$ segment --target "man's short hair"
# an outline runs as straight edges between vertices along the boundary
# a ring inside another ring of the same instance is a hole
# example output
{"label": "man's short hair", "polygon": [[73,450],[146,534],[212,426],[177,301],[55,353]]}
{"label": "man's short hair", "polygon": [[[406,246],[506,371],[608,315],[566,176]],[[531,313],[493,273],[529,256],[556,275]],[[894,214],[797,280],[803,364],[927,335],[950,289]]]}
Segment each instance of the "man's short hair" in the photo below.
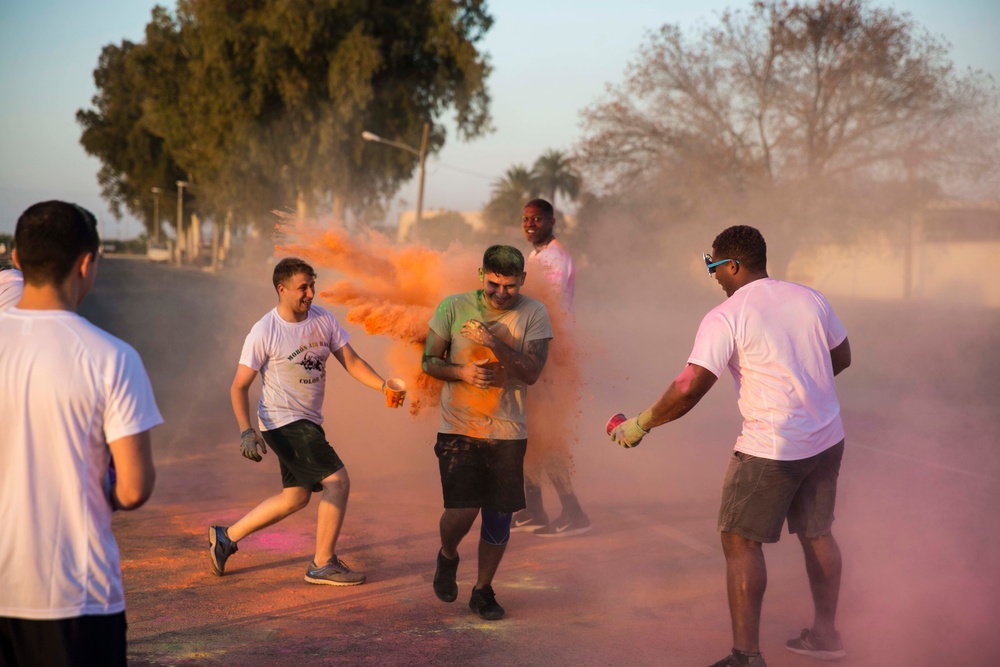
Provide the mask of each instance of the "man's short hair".
{"label": "man's short hair", "polygon": [[274,268],[272,279],[274,287],[277,291],[278,286],[299,273],[304,273],[314,279],[316,278],[316,274],[313,268],[302,259],[294,257],[288,257],[279,261]]}
{"label": "man's short hair", "polygon": [[25,282],[33,286],[59,285],[67,278],[81,255],[98,253],[100,243],[95,216],[87,210],[75,204],[54,200],[34,204],[23,212],[16,224],[14,245]]}
{"label": "man's short hair", "polygon": [[713,242],[713,256],[714,260],[729,259],[738,260],[745,269],[752,271],[766,271],[767,258],[766,253],[766,243],[761,233],[755,228],[743,225],[729,227],[722,231]]}
{"label": "man's short hair", "polygon": [[524,272],[524,258],[522,253],[515,247],[503,245],[493,245],[486,250],[483,257],[483,273],[490,273],[506,277],[520,277]]}
{"label": "man's short hair", "polygon": [[554,208],[551,203],[544,199],[536,198],[527,202],[523,208],[533,207],[541,210],[549,217],[554,217]]}

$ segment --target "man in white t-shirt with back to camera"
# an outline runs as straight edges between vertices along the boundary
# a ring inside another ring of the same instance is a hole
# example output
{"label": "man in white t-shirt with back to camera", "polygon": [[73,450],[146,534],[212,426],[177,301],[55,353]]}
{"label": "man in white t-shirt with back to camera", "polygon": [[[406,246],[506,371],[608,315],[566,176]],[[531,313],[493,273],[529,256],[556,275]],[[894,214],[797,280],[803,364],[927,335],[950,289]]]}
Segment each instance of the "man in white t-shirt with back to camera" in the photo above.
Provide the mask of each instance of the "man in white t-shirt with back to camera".
{"label": "man in white t-shirt with back to camera", "polygon": [[744,425],[726,470],[718,524],[727,565],[727,585],[733,636],[733,652],[711,667],[766,667],[759,645],[760,613],[767,580],[762,544],[778,541],[785,520],[803,548],[815,613],[812,626],[785,644],[790,652],[831,661],[846,656],[835,624],[842,566],[841,554],[832,533],[838,474],[844,449],[844,434],[834,377],[851,364],[851,352],[846,330],[822,294],[805,286],[769,278],[766,271],[766,244],[758,229],[734,225],[717,236],[705,263],[729,298],[704,316],[685,369],[650,408],[618,426],[610,436],[623,447],[634,447],[654,427],[683,417],[710,389],[727,368],[734,379]]}
{"label": "man in white t-shirt with back to camera", "polygon": [[[314,305],[316,273],[310,265],[298,258],[284,258],[276,264],[272,278],[279,304],[256,323],[246,338],[231,390],[233,409],[241,431],[241,450],[245,458],[259,462],[269,445],[279,460],[283,491],[266,499],[231,526],[210,526],[209,531],[212,573],[223,576],[227,559],[238,550],[237,543],[250,534],[278,522],[308,505],[312,493],[322,493],[318,513],[315,555],[304,576],[307,583],[343,586],[363,584],[367,575],[351,570],[336,554],[336,545],[344,518],[351,483],[343,462],[327,440],[322,425],[322,407],[326,384],[326,367],[330,356],[334,357],[355,380],[372,389],[387,392],[386,383],[351,347],[348,333],[327,310]],[[250,423],[249,389],[259,372],[262,386],[258,411],[259,435]],[[403,399],[399,397],[392,407],[399,407]]]}
{"label": "man in white t-shirt with back to camera", "polygon": [[58,667],[96,665],[117,667],[127,665],[125,604],[119,553],[111,527],[113,510],[138,509],[150,497],[155,479],[149,430],[162,422],[146,372],[136,350],[77,315],[75,311],[93,287],[99,262],[99,240],[94,215],[76,205],[52,200],[28,208],[17,221],[13,258],[24,274],[23,294],[18,303],[0,314],[0,421],[4,432],[0,448],[0,650],[0,664]]}

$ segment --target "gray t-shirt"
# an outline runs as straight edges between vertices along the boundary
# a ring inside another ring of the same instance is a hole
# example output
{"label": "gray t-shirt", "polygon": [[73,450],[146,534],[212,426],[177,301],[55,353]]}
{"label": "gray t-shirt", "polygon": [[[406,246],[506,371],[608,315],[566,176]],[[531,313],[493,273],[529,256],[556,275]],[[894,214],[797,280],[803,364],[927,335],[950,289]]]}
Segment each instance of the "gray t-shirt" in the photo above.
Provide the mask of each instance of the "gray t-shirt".
{"label": "gray t-shirt", "polygon": [[464,435],[479,438],[508,439],[527,439],[526,398],[527,385],[504,370],[491,350],[462,336],[461,330],[465,320],[476,319],[487,325],[491,332],[516,351],[523,353],[531,341],[553,338],[547,310],[543,304],[521,294],[513,307],[507,310],[494,310],[484,303],[482,289],[448,297],[439,305],[429,324],[434,333],[450,343],[447,360],[455,365],[485,359],[497,373],[494,386],[482,389],[460,381],[446,382],[441,395],[441,416],[439,432]]}

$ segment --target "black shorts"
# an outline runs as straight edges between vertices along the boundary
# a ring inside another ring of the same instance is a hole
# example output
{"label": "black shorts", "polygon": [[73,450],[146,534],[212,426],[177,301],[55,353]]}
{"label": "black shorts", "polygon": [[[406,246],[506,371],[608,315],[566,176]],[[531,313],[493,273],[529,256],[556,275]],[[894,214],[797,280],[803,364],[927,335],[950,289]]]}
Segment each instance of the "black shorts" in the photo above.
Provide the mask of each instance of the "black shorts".
{"label": "black shorts", "polygon": [[438,457],[444,503],[444,508],[486,508],[501,512],[515,512],[525,507],[523,462],[528,440],[503,440],[474,438],[461,435],[438,433],[435,452]]}
{"label": "black shorts", "polygon": [[43,665],[47,667],[127,667],[126,629],[125,612],[107,615],[90,615],[64,619],[40,620],[0,617],[0,665]]}
{"label": "black shorts", "polygon": [[326,439],[322,427],[308,420],[299,420],[275,429],[261,432],[262,437],[278,458],[281,472],[283,488],[302,487],[315,492],[322,491],[322,480],[344,468],[344,464]]}

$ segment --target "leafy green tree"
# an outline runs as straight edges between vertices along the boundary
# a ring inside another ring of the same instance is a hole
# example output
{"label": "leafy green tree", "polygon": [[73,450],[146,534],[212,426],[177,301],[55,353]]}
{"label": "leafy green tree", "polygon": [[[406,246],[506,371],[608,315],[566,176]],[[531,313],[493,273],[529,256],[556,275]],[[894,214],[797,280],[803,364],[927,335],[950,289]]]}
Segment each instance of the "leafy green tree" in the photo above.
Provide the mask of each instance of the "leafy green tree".
{"label": "leafy green tree", "polygon": [[909,15],[871,6],[863,0],[819,0],[813,3],[760,0],[746,12],[725,12],[719,22],[689,36],[670,24],[649,35],[623,83],[583,113],[586,133],[579,148],[580,164],[591,185],[628,208],[629,218],[645,220],[649,231],[663,231],[663,220],[717,226],[719,220],[765,223],[779,230],[786,257],[798,241],[860,229],[908,215],[902,208],[888,218],[876,204],[881,188],[897,194],[902,183],[915,196],[898,200],[914,202],[938,190],[967,186],[996,171],[998,161],[996,87],[981,72],[956,73],[943,43],[915,24]]}
{"label": "leafy green tree", "polygon": [[[90,144],[109,172],[109,182],[135,180],[135,164],[112,159],[137,127],[157,138],[173,163],[195,183],[202,213],[268,223],[270,210],[295,207],[307,211],[326,204],[340,217],[347,210],[360,211],[391,196],[416,168],[417,158],[403,151],[374,150],[360,138],[363,130],[416,145],[423,125],[454,109],[458,134],[467,140],[490,130],[487,57],[475,48],[493,22],[483,0],[394,0],[376,3],[359,0],[281,1],[180,0],[174,17],[156,7],[141,48],[113,47],[144,85],[132,95],[122,95],[116,72],[105,71],[118,63],[102,60],[94,75],[99,87],[92,112],[82,112],[86,146],[90,129],[105,124],[115,128],[104,136],[109,144],[117,134],[118,145]],[[429,153],[440,151],[447,137],[437,124],[430,136]],[[124,195],[112,189],[105,193],[115,201],[124,201]],[[107,111],[121,107],[123,111],[109,118]]]}
{"label": "leafy green tree", "polygon": [[[155,73],[146,68],[148,47],[125,41],[120,46],[108,45],[103,50],[93,77],[100,93],[93,98],[94,109],[77,111],[77,120],[83,129],[81,143],[86,151],[102,160],[98,178],[103,195],[115,216],[120,217],[126,210],[143,220],[152,221],[152,187],[159,187],[165,191],[173,192],[175,182],[187,176],[171,155],[162,136],[151,130],[144,117],[151,89],[161,81]],[[170,220],[174,217],[170,206],[160,206],[161,217]],[[154,10],[154,18],[163,17],[162,10]]]}

